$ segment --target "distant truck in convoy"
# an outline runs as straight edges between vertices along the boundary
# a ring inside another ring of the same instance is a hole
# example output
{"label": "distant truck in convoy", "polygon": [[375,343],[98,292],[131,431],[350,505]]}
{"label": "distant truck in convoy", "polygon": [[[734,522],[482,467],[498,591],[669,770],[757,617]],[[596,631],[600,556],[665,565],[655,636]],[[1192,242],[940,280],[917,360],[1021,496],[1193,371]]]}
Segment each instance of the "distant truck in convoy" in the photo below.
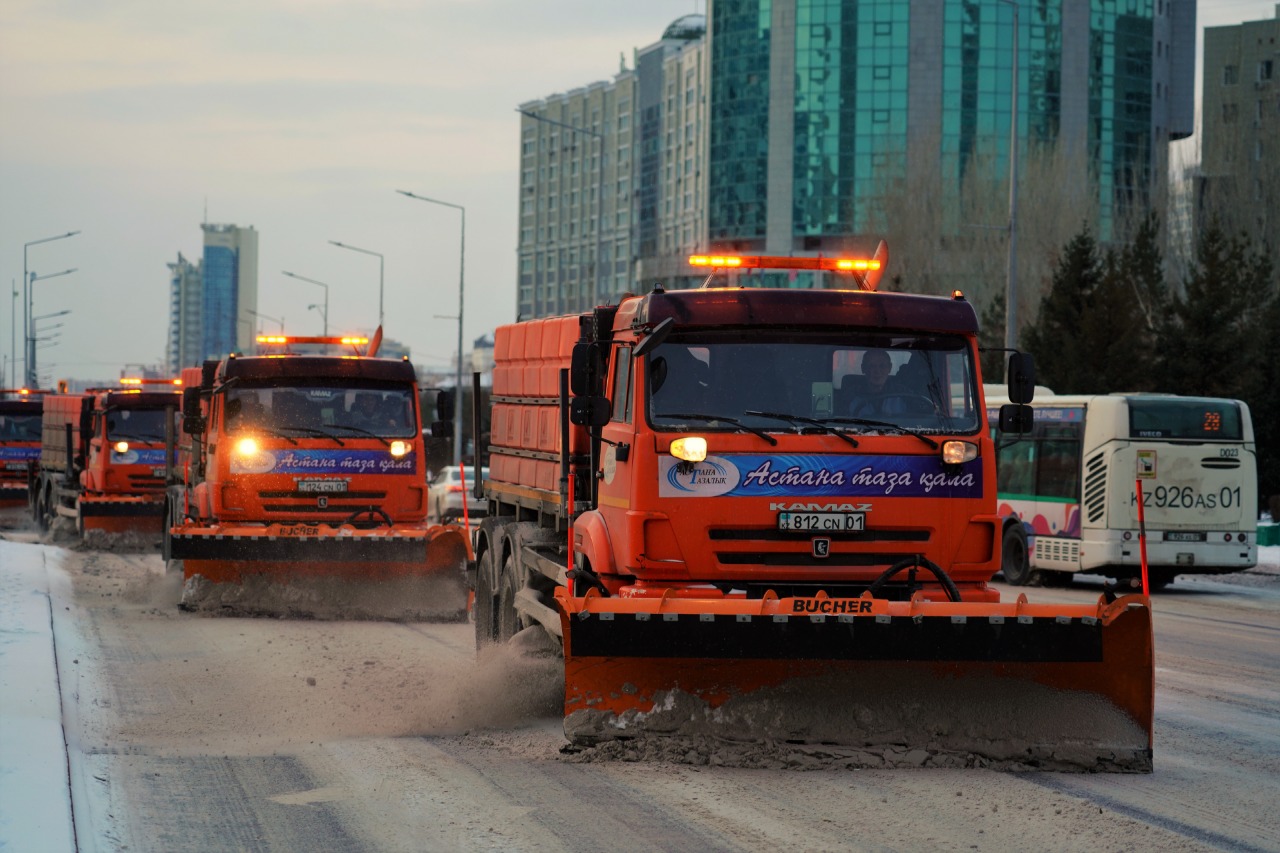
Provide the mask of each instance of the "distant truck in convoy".
{"label": "distant truck in convoy", "polygon": [[29,505],[29,485],[30,473],[35,467],[40,456],[42,408],[41,396],[46,392],[23,388],[0,390],[0,508],[25,507]]}
{"label": "distant truck in convoy", "polygon": [[[957,290],[950,298],[876,292],[885,252],[871,259],[696,256],[692,263],[735,273],[727,286],[652,292],[581,314],[509,324],[496,330],[488,478],[482,487],[490,508],[477,533],[474,608],[478,645],[503,642],[526,630],[541,631],[561,646],[565,661],[565,733],[580,747],[618,738],[688,735],[865,746],[887,742],[981,754],[990,760],[1150,771],[1154,681],[1150,607],[1145,597],[1100,598],[1096,605],[1003,603],[988,581],[999,568],[1001,520],[996,512],[995,454],[982,392],[975,311]],[[1008,404],[996,414],[1006,432],[1030,428],[1034,373],[1029,357],[1012,355]],[[752,288],[746,270],[819,270],[830,286],[820,289]]]}
{"label": "distant truck in convoy", "polygon": [[[48,394],[43,397],[41,454],[30,484],[32,513],[39,529],[47,530],[58,517],[72,519],[81,536],[132,534],[161,535],[165,486],[174,462],[165,449],[175,426],[180,397],[175,381],[122,379],[119,387],[68,394]],[[169,390],[143,390],[149,384],[160,384]]]}
{"label": "distant truck in convoy", "polygon": [[[276,354],[207,361],[183,396],[183,481],[168,490],[164,556],[183,571],[182,607],[229,613],[340,618],[459,619],[467,612],[466,567],[471,550],[459,526],[428,524],[423,441],[416,373],[408,359],[377,359],[375,343],[363,337],[261,336],[258,344],[278,349]],[[305,345],[328,347],[326,354],[293,354],[293,348]]]}

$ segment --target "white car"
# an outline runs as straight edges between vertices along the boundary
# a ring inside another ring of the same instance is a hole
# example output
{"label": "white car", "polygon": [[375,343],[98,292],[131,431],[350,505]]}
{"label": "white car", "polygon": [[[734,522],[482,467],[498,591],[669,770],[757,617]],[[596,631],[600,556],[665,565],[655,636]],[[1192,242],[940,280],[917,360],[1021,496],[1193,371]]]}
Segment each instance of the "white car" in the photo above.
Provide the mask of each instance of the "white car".
{"label": "white car", "polygon": [[[439,522],[462,519],[463,513],[464,488],[459,467],[449,466],[442,469],[430,482],[428,488],[428,515],[431,520]],[[475,497],[475,469],[467,466],[466,473],[465,498],[468,518],[473,519],[483,518],[488,510],[486,500]],[[480,481],[488,478],[488,469],[483,467],[480,471]]]}

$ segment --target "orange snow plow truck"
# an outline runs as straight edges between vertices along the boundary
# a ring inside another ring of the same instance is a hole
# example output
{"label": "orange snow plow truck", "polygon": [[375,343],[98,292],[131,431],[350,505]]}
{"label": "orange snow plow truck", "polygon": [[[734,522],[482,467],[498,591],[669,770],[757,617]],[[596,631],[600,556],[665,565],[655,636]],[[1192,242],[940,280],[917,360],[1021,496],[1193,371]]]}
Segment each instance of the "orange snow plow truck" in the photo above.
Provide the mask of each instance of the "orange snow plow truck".
{"label": "orange snow plow truck", "polygon": [[23,388],[0,390],[0,508],[29,507],[29,473],[37,468],[41,450],[42,391]]}
{"label": "orange snow plow truck", "polygon": [[[162,533],[164,490],[173,469],[172,455],[167,451],[174,429],[180,399],[177,381],[125,378],[113,389],[92,389],[85,393],[45,394],[43,404],[41,455],[30,485],[32,514],[40,530],[47,531],[57,517],[73,519],[82,538],[142,536],[158,540]],[[166,390],[143,390],[146,385],[158,385]]]}
{"label": "orange snow plow truck", "polygon": [[[819,744],[857,762],[1024,768],[1150,771],[1152,762],[1153,642],[1148,598],[1103,596],[1087,605],[1004,602],[989,582],[1001,563],[995,460],[982,393],[975,311],[957,290],[950,298],[876,292],[880,260],[724,257],[691,259],[711,267],[820,270],[828,286],[804,290],[745,286],[755,278],[738,273],[730,285],[631,296],[581,315],[520,322],[497,329],[486,518],[476,542],[475,611],[478,643],[502,642],[535,625],[559,640],[565,661],[565,736],[580,747],[626,738],[688,737],[710,744],[732,741]],[[1034,377],[1030,358],[1016,352],[1010,359],[1010,400],[1000,413],[1001,429],[1022,433],[1029,426]]]}
{"label": "orange snow plow truck", "polygon": [[[285,350],[279,353],[205,362],[196,385],[183,395],[184,483],[169,489],[164,555],[173,567],[180,560],[184,577],[181,607],[232,614],[411,620],[464,618],[467,609],[466,568],[470,552],[464,531],[455,525],[428,525],[423,442],[416,371],[407,359],[377,359],[366,338],[276,337],[259,337],[259,343]],[[303,345],[345,347],[349,355],[289,353],[292,348]]]}

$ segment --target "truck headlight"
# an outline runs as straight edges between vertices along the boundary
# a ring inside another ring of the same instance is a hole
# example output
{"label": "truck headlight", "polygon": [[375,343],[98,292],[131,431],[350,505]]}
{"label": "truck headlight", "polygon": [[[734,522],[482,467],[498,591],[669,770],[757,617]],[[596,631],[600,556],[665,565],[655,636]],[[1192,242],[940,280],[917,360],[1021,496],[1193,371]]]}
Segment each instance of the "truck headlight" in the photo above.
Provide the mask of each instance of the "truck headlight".
{"label": "truck headlight", "polygon": [[968,442],[956,440],[944,441],[941,449],[942,463],[947,464],[961,464],[977,458],[978,452],[978,446]]}
{"label": "truck headlight", "polygon": [[259,447],[256,439],[250,437],[246,437],[241,439],[236,443],[235,448],[237,454],[243,457],[251,457],[258,453]]}
{"label": "truck headlight", "polygon": [[398,458],[405,456],[410,452],[411,447],[408,441],[395,440],[390,443],[389,449],[392,456]]}
{"label": "truck headlight", "polygon": [[124,454],[128,452],[129,448],[129,442],[122,440],[114,443],[113,448],[117,454]]}
{"label": "truck headlight", "polygon": [[704,437],[690,436],[673,440],[670,446],[670,452],[672,456],[683,461],[696,463],[705,460],[707,455],[707,442]]}

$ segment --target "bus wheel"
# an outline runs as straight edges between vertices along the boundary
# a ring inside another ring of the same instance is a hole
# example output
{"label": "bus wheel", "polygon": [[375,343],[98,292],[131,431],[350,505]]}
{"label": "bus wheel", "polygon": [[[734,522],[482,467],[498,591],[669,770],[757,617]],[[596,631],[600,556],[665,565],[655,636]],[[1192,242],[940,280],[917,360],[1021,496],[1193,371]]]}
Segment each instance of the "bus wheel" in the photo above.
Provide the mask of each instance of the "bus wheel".
{"label": "bus wheel", "polygon": [[1021,524],[1013,524],[1006,529],[1003,540],[1002,553],[1002,573],[1006,582],[1012,585],[1019,586],[1029,585],[1038,586],[1041,581],[1039,572],[1032,571],[1030,567],[1026,534]]}
{"label": "bus wheel", "polygon": [[1172,570],[1151,569],[1148,574],[1149,588],[1152,590],[1161,590],[1174,583],[1177,576],[1177,572]]}

